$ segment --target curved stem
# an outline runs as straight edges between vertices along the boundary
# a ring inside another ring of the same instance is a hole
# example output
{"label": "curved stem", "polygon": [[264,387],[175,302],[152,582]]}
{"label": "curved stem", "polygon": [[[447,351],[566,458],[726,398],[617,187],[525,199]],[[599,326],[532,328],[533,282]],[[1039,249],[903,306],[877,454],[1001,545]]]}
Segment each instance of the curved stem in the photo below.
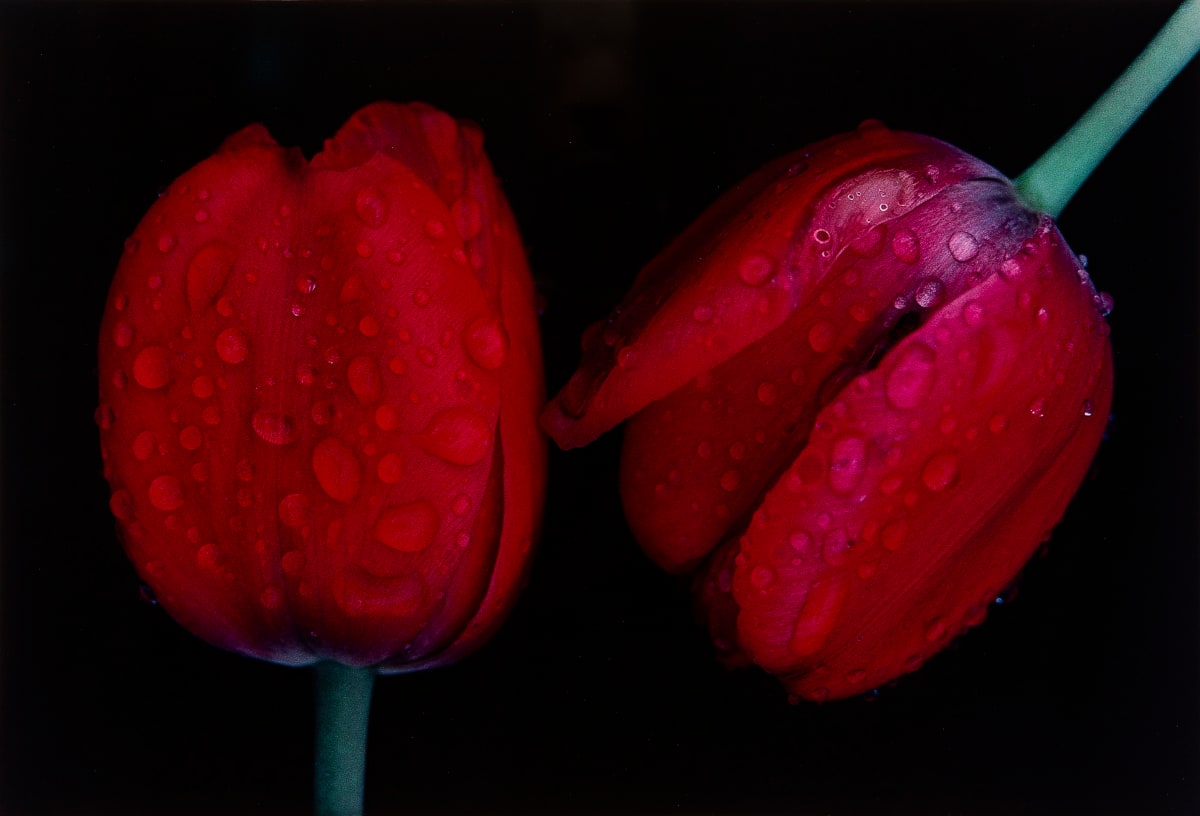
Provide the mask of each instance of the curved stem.
{"label": "curved stem", "polygon": [[1060,140],[1027,169],[1015,182],[1019,195],[1029,206],[1057,217],[1070,199],[1127,130],[1200,49],[1200,0],[1185,0],[1146,48],[1115,82]]}
{"label": "curved stem", "polygon": [[362,816],[369,709],[375,673],[373,669],[352,667],[335,662],[321,662],[316,667],[316,741],[314,799],[316,816]]}

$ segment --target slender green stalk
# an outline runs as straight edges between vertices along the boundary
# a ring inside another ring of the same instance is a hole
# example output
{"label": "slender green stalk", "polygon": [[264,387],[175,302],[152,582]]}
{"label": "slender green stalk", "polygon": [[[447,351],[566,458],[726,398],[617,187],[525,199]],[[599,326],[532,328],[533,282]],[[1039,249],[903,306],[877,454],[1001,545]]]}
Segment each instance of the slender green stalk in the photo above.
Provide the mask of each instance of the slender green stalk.
{"label": "slender green stalk", "polygon": [[369,710],[375,673],[373,669],[351,667],[335,662],[322,662],[316,666],[316,744],[314,798],[316,816],[362,816]]}
{"label": "slender green stalk", "polygon": [[1063,137],[1020,176],[1015,183],[1020,196],[1029,206],[1057,217],[1071,198],[1097,166],[1136,120],[1200,49],[1200,0],[1185,0],[1147,47],[1104,94]]}

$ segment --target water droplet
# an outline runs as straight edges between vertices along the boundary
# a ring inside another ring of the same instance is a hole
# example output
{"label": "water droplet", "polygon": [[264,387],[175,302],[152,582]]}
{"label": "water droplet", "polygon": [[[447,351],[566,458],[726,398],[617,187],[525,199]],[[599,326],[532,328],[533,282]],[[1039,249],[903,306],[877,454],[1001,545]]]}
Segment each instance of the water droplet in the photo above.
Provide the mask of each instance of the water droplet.
{"label": "water droplet", "polygon": [[134,514],[134,506],[133,499],[130,493],[123,489],[115,491],[111,496],[109,503],[110,510],[115,518],[124,521],[131,519]]}
{"label": "water droplet", "polygon": [[984,310],[982,305],[977,301],[972,300],[964,305],[962,313],[962,320],[969,326],[978,326],[982,321]]}
{"label": "water droplet", "polygon": [[200,448],[203,443],[203,435],[200,429],[194,425],[190,425],[183,428],[179,434],[179,442],[182,448],[189,451],[194,451]]}
{"label": "water droplet", "polygon": [[767,590],[775,583],[776,577],[775,572],[769,567],[760,565],[753,568],[750,574],[750,583],[756,590],[763,591]]}
{"label": "water droplet", "polygon": [[157,436],[151,431],[142,431],[135,439],[132,446],[132,451],[136,459],[143,462],[147,461],[154,453],[158,446]]}
{"label": "water droplet", "polygon": [[463,240],[468,241],[476,237],[482,231],[483,219],[482,209],[479,202],[473,198],[463,197],[455,201],[451,208],[451,216]]}
{"label": "water droplet", "polygon": [[156,244],[158,251],[164,254],[171,252],[176,245],[176,240],[174,236],[169,234],[161,235]]}
{"label": "water droplet", "polygon": [[809,343],[812,349],[820,354],[828,351],[832,348],[836,335],[835,327],[831,323],[823,321],[813,326],[810,330],[808,336]]}
{"label": "water droplet", "polygon": [[823,581],[814,584],[808,588],[800,613],[793,628],[788,647],[790,652],[797,657],[810,657],[822,648],[839,615],[846,593],[846,584],[836,578],[828,578]]}
{"label": "water droplet", "polygon": [[1017,278],[1021,273],[1021,266],[1019,261],[1015,258],[1007,258],[1000,264],[999,271],[1000,275],[1007,280],[1011,280]]}
{"label": "water droplet", "polygon": [[693,313],[693,319],[700,323],[706,323],[710,321],[714,315],[713,309],[707,306],[702,305],[694,308]]}
{"label": "water droplet", "polygon": [[355,249],[357,255],[361,258],[370,258],[373,254],[373,247],[369,242],[364,240],[357,243]]}
{"label": "water droplet", "polygon": [[970,232],[960,231],[954,233],[949,239],[947,245],[952,256],[956,261],[967,262],[976,256],[980,246],[978,240]]}
{"label": "water droplet", "polygon": [[123,321],[116,324],[113,330],[113,342],[119,347],[125,348],[129,346],[133,343],[135,336],[135,329],[128,323]]}
{"label": "water droplet", "polygon": [[936,492],[949,488],[957,482],[959,477],[959,464],[957,455],[949,450],[934,455],[926,463],[922,472],[922,480],[929,489]]}
{"label": "water droplet", "polygon": [[504,364],[509,348],[509,337],[497,318],[485,316],[476,319],[468,324],[463,331],[462,340],[466,353],[475,364],[485,370],[496,370]]}
{"label": "water droplet", "polygon": [[191,382],[191,390],[194,396],[200,399],[207,399],[214,395],[215,390],[215,386],[211,376],[207,375],[199,375]]}
{"label": "water droplet", "polygon": [[1044,326],[1050,321],[1050,315],[1045,306],[1038,309],[1036,315],[1036,319],[1039,324]]}
{"label": "water droplet", "polygon": [[351,360],[347,367],[347,381],[351,389],[361,404],[366,405],[372,404],[380,398],[382,391],[382,380],[378,365],[373,357],[362,355]]}
{"label": "water droplet", "polygon": [[403,465],[403,461],[400,455],[394,452],[390,452],[381,457],[378,463],[376,469],[379,480],[386,484],[393,484],[397,482],[402,478],[404,470]]}
{"label": "water droplet", "polygon": [[775,269],[774,259],[763,253],[755,253],[743,258],[738,267],[738,275],[745,284],[755,287],[761,286],[768,282],[774,273]]}
{"label": "water droplet", "polygon": [[940,618],[934,618],[928,625],[925,632],[925,640],[931,643],[939,641],[945,636],[947,629],[945,622]]}
{"label": "water droplet", "polygon": [[156,508],[165,512],[173,511],[183,506],[184,502],[182,488],[178,479],[171,475],[164,475],[155,478],[150,484],[148,492],[150,503]]}
{"label": "water droplet", "polygon": [[944,287],[940,280],[936,279],[928,279],[919,285],[914,295],[914,299],[919,306],[923,308],[928,308],[935,304],[941,297],[944,291]]}
{"label": "water droplet", "polygon": [[208,306],[224,287],[234,264],[234,256],[229,248],[221,244],[209,244],[198,251],[189,263],[186,273],[186,289],[189,308],[194,312],[200,312]]}
{"label": "water droplet", "polygon": [[281,523],[290,528],[298,528],[307,523],[309,515],[309,501],[303,494],[293,493],[284,497],[280,502],[278,508]]}
{"label": "water droplet", "polygon": [[625,346],[619,350],[616,356],[618,366],[624,369],[630,368],[636,362],[637,354],[636,349],[630,346]]}
{"label": "water droplet", "polygon": [[393,406],[389,404],[382,404],[376,410],[374,416],[375,424],[382,430],[387,431],[394,430],[400,424],[400,415],[397,409]]}
{"label": "water droplet", "polygon": [[1114,305],[1114,300],[1111,294],[1105,292],[1101,292],[1097,295],[1098,299],[1097,307],[1102,317],[1107,317],[1113,311]]}
{"label": "water droplet", "polygon": [[756,393],[760,403],[769,406],[774,404],[778,398],[778,389],[773,382],[765,381],[758,385]]}
{"label": "water droplet", "polygon": [[216,350],[219,357],[225,362],[231,364],[238,364],[244,361],[248,355],[248,341],[244,332],[236,328],[230,328],[221,332],[216,339]]}
{"label": "water droplet", "polygon": [[357,195],[355,201],[355,212],[360,221],[368,227],[377,228],[384,224],[387,219],[388,206],[386,197],[376,188],[372,187],[360,191]]}
{"label": "water droplet", "polygon": [[1081,412],[1084,417],[1092,417],[1094,412],[1093,402],[1089,399],[1085,399],[1082,403],[1081,408]]}
{"label": "water droplet", "polygon": [[155,390],[165,387],[170,380],[170,354],[166,348],[159,346],[148,346],[140,351],[134,360],[132,372],[135,382],[142,387],[149,390]]}
{"label": "water droplet", "polygon": [[444,237],[447,231],[445,225],[442,221],[435,219],[431,219],[425,222],[424,229],[425,233],[429,238],[436,239]]}
{"label": "water droplet", "polygon": [[1034,417],[1041,418],[1045,416],[1045,400],[1041,398],[1037,398],[1031,402],[1028,408],[1029,413]]}
{"label": "water droplet", "polygon": [[923,402],[931,391],[936,378],[936,351],[924,343],[914,342],[905,347],[901,355],[887,376],[885,383],[885,394],[888,401],[893,407],[904,409],[915,408]]}
{"label": "water droplet", "polygon": [[336,501],[347,503],[353,500],[358,494],[361,482],[361,467],[351,447],[339,439],[330,436],[318,443],[314,448],[312,456],[312,468],[318,482],[324,492]]}
{"label": "water droplet", "polygon": [[1005,430],[1008,426],[1008,421],[1006,416],[1001,413],[995,413],[989,420],[988,427],[991,432],[997,434]]}
{"label": "water droplet", "polygon": [[421,433],[413,437],[414,443],[427,452],[450,463],[462,466],[474,465],[484,459],[490,451],[493,440],[491,424],[482,416],[469,408],[450,408],[436,414]]}
{"label": "water droplet", "polygon": [[254,413],[251,423],[254,431],[260,438],[269,443],[277,445],[289,444],[296,439],[298,432],[295,422],[291,417],[273,411],[259,410]]}
{"label": "water droplet", "polygon": [[828,230],[821,228],[817,228],[812,234],[813,239],[817,244],[822,245],[828,244],[831,239],[831,235]]}
{"label": "water droplet", "polygon": [[920,258],[920,242],[915,232],[907,228],[896,231],[891,240],[891,249],[896,258],[906,264],[915,264]]}
{"label": "water droplet", "polygon": [[387,509],[380,516],[374,528],[375,537],[385,545],[399,552],[410,553],[420,552],[430,545],[437,533],[440,523],[440,516],[430,502],[418,501],[412,503]]}
{"label": "water droplet", "polygon": [[721,489],[727,492],[733,492],[739,487],[741,479],[741,474],[736,470],[726,470],[720,478],[719,482]]}
{"label": "water droplet", "polygon": [[824,540],[822,550],[822,558],[830,567],[838,567],[844,564],[848,557],[851,545],[844,530],[839,528],[828,533]]}
{"label": "water droplet", "polygon": [[839,493],[848,493],[854,490],[862,480],[867,466],[867,453],[865,440],[857,435],[839,438],[833,445],[829,470],[830,488]]}

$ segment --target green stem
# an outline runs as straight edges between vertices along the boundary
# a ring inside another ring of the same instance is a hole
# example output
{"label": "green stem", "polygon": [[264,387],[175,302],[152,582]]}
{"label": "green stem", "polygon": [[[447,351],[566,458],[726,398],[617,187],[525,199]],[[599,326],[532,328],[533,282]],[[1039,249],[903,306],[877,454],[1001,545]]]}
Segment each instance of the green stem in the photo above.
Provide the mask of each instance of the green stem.
{"label": "green stem", "polygon": [[319,816],[362,816],[369,709],[375,673],[373,669],[352,667],[335,662],[321,662],[316,667],[316,706],[315,813]]}
{"label": "green stem", "polygon": [[1100,162],[1145,110],[1200,49],[1200,0],[1185,0],[1147,47],[1104,94],[1063,137],[1020,176],[1015,183],[1020,196],[1029,206],[1057,217]]}

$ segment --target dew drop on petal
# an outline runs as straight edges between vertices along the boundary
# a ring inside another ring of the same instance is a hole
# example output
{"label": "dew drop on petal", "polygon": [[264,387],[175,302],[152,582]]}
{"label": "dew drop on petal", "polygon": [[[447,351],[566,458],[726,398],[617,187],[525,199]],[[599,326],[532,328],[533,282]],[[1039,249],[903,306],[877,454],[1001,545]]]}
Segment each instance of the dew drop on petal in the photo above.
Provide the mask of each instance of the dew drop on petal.
{"label": "dew drop on petal", "polygon": [[351,389],[361,404],[366,405],[373,403],[379,399],[382,391],[382,381],[378,365],[373,357],[362,355],[351,360],[347,368],[347,381]]}
{"label": "dew drop on petal", "polygon": [[1001,413],[996,413],[991,416],[988,423],[988,427],[991,432],[997,434],[1005,430],[1008,426],[1008,421],[1006,416]]}
{"label": "dew drop on petal", "polygon": [[350,446],[337,438],[329,437],[318,443],[314,448],[312,456],[312,468],[318,482],[324,492],[336,501],[347,503],[353,500],[358,494],[361,483],[361,468],[358,460]]}
{"label": "dew drop on petal", "polygon": [[927,626],[925,633],[925,640],[931,643],[939,641],[945,636],[947,629],[945,622],[940,618],[934,618]]}
{"label": "dew drop on petal", "polygon": [[418,501],[412,503],[387,509],[380,516],[374,528],[375,537],[386,546],[399,552],[412,553],[419,552],[427,548],[432,542],[438,530],[440,519],[436,509],[427,501]]}
{"label": "dew drop on petal", "polygon": [[862,480],[867,466],[867,452],[865,439],[857,436],[840,437],[833,445],[829,469],[830,488],[839,493],[848,493],[854,490]]}
{"label": "dew drop on petal", "polygon": [[469,408],[452,408],[441,411],[433,417],[423,431],[413,437],[414,443],[427,452],[454,465],[467,466],[479,463],[489,452],[493,441],[491,424],[482,416]]}
{"label": "dew drop on petal", "polygon": [[720,488],[727,492],[733,492],[739,487],[741,480],[741,474],[736,470],[728,470],[723,473],[719,480]]}
{"label": "dew drop on petal", "polygon": [[109,503],[110,510],[116,519],[126,521],[133,517],[134,513],[134,505],[132,497],[130,493],[123,489],[115,491],[111,496]]}
{"label": "dew drop on petal", "polygon": [[776,578],[775,573],[770,567],[759,565],[752,569],[750,575],[750,584],[757,590],[764,591],[770,588],[775,582]]}
{"label": "dew drop on petal", "polygon": [[983,306],[977,301],[973,300],[968,302],[963,306],[962,315],[963,322],[970,327],[978,326],[982,321],[984,311]]}
{"label": "dew drop on petal", "polygon": [[149,390],[156,390],[166,386],[170,379],[170,354],[166,348],[159,346],[148,346],[140,351],[134,360],[132,372],[135,382],[142,387]]}
{"label": "dew drop on petal", "polygon": [[475,364],[485,370],[496,370],[504,364],[509,348],[509,338],[499,320],[489,316],[483,316],[469,323],[462,332],[462,341],[466,353]]}
{"label": "dew drop on petal", "polygon": [[284,497],[279,503],[278,510],[281,523],[290,528],[298,528],[307,523],[309,516],[309,501],[303,494],[293,493]]}
{"label": "dew drop on petal", "polygon": [[896,231],[892,237],[891,244],[891,249],[896,258],[906,264],[915,264],[920,258],[920,240],[913,230],[905,228]]}
{"label": "dew drop on petal", "polygon": [[915,408],[923,402],[931,391],[936,377],[936,351],[925,343],[915,342],[905,347],[901,355],[887,376],[885,382],[885,395],[889,404],[896,408],[905,409]]}
{"label": "dew drop on petal", "polygon": [[928,308],[935,304],[941,297],[944,291],[944,287],[940,280],[934,279],[928,279],[919,285],[914,295],[914,299],[919,306],[923,308]]}
{"label": "dew drop on petal", "polygon": [[822,353],[829,351],[832,347],[836,336],[836,331],[834,327],[831,323],[822,321],[813,326],[810,330],[808,336],[809,343],[811,347],[815,352]]}
{"label": "dew drop on petal", "polygon": [[389,452],[379,459],[376,470],[379,480],[386,484],[394,484],[400,480],[404,473],[403,461],[400,455],[394,452]]}
{"label": "dew drop on petal", "polygon": [[372,187],[362,190],[356,195],[355,204],[355,212],[360,221],[365,225],[372,228],[379,228],[387,219],[388,207],[386,197],[376,188]]}
{"label": "dew drop on petal", "polygon": [[947,245],[952,256],[956,261],[965,262],[974,258],[979,250],[979,242],[971,233],[963,231],[957,231],[949,239]]}
{"label": "dew drop on petal", "polygon": [[763,253],[755,253],[746,257],[739,263],[738,270],[739,277],[747,285],[755,287],[761,286],[768,282],[774,273],[775,269],[775,264],[772,258]]}
{"label": "dew drop on petal", "polygon": [[271,444],[280,445],[285,445],[295,441],[298,431],[295,421],[290,417],[277,412],[260,410],[253,414],[251,422],[253,430],[263,440]]}
{"label": "dew drop on petal", "polygon": [[216,339],[216,350],[219,357],[225,362],[231,364],[238,364],[244,361],[248,355],[248,339],[241,329],[231,328],[221,332]]}
{"label": "dew drop on petal", "polygon": [[182,488],[178,479],[171,475],[164,475],[155,478],[150,484],[148,492],[150,503],[156,508],[165,512],[173,511],[183,506],[184,502]]}
{"label": "dew drop on petal", "polygon": [[123,348],[130,346],[133,342],[135,338],[135,330],[129,323],[122,321],[115,325],[113,332],[113,341],[116,346]]}
{"label": "dew drop on petal", "polygon": [[759,402],[768,406],[772,405],[778,400],[778,389],[773,382],[765,381],[758,385],[756,393]]}
{"label": "dew drop on petal", "polygon": [[922,472],[922,480],[929,489],[936,492],[941,491],[954,485],[959,477],[959,464],[957,455],[949,450],[933,455],[926,463]]}

